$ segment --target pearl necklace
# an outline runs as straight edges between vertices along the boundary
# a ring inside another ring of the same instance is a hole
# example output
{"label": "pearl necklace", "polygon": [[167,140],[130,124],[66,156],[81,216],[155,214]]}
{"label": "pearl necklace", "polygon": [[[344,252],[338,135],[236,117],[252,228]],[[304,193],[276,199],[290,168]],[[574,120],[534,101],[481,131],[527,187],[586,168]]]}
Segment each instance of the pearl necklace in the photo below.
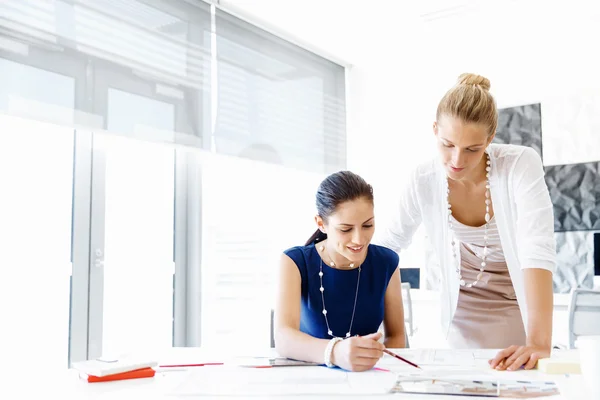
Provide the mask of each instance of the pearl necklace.
{"label": "pearl necklace", "polygon": [[[319,269],[320,289],[323,307],[322,313],[323,313],[328,331],[328,335],[334,338],[336,338],[331,329],[328,321],[327,314],[324,297],[323,276],[323,259],[321,256],[321,261]],[[347,338],[351,337],[351,332],[356,308],[358,291],[360,282],[361,267],[359,264],[358,269],[358,275],[353,310],[350,325],[348,331],[345,336]],[[319,249],[323,252],[325,247],[322,244]],[[332,260],[330,263],[331,266],[336,266]],[[352,268],[354,267],[354,263],[351,263],[349,267]]]}
{"label": "pearl necklace", "polygon": [[487,158],[486,165],[486,181],[485,202],[486,210],[484,218],[485,218],[484,233],[484,245],[483,252],[481,257],[482,261],[480,265],[480,269],[475,281],[471,283],[466,283],[462,276],[460,263],[457,256],[455,236],[452,227],[451,214],[452,216],[451,205],[449,199],[450,190],[448,184],[447,191],[448,223],[451,234],[451,242],[454,260],[455,260],[455,267],[459,280],[460,286],[470,288],[476,285],[482,279],[484,270],[485,270],[488,251],[487,245],[488,241],[488,227],[490,219],[489,207],[491,203],[490,192],[490,179],[491,163],[489,155],[486,153]]}

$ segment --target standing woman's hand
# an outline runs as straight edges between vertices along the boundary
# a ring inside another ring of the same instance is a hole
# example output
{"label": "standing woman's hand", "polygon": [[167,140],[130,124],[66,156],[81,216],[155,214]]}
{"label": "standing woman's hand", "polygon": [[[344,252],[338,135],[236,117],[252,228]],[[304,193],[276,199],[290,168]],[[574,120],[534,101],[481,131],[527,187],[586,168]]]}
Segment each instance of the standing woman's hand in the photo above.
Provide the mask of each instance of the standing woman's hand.
{"label": "standing woman's hand", "polygon": [[514,371],[522,367],[526,369],[531,369],[535,367],[539,359],[550,357],[551,349],[545,347],[532,345],[524,346],[519,346],[513,345],[499,352],[498,353],[495,358],[489,361],[490,367],[499,370],[505,370]]}
{"label": "standing woman's hand", "polygon": [[380,332],[364,336],[360,336],[351,337],[337,343],[333,349],[333,354],[332,363],[346,370],[358,372],[368,370],[374,367],[375,365],[383,355],[384,345],[378,341],[383,335]]}

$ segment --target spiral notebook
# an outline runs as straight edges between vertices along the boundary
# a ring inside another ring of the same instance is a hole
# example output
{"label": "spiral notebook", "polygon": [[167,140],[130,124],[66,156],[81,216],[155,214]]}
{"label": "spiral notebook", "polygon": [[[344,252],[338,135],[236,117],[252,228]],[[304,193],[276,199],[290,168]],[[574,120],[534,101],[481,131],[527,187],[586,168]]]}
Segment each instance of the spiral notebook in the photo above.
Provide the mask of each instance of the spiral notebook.
{"label": "spiral notebook", "polygon": [[395,384],[389,392],[396,394],[401,393],[443,395],[472,396],[480,397],[511,398],[537,398],[558,395],[560,391],[554,382],[538,381],[488,379],[484,380],[456,379],[450,377],[422,376],[398,376]]}

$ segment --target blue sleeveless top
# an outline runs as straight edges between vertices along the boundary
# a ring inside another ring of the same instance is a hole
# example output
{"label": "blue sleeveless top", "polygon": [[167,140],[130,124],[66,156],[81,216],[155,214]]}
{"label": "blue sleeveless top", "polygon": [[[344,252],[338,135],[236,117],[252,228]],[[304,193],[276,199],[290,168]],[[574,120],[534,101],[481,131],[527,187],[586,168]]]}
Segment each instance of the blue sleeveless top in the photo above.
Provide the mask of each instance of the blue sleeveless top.
{"label": "blue sleeveless top", "polygon": [[[361,266],[359,285],[353,324],[350,332],[351,336],[360,335],[365,335],[377,332],[383,320],[384,312],[384,298],[389,281],[398,266],[399,258],[395,252],[387,248],[370,243],[366,258]],[[301,308],[300,331],[317,338],[330,339],[323,310],[323,304],[320,288],[320,281],[319,272],[321,264],[321,258],[314,244],[294,247],[283,252],[294,261],[299,270],[301,277]],[[350,328],[358,277],[360,269],[343,270],[332,268],[324,262],[322,266],[323,276],[324,298],[329,326],[334,336],[345,337]]]}

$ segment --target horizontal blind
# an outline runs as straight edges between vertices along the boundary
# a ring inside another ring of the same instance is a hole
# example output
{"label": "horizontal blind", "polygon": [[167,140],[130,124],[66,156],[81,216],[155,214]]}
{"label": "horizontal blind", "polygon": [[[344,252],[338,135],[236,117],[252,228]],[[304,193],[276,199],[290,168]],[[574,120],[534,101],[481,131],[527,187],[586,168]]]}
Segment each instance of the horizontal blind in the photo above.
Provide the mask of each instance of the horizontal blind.
{"label": "horizontal blind", "polygon": [[[345,68],[327,60],[218,9],[212,29],[210,5],[202,1],[118,0],[5,0],[0,3],[0,51],[22,52],[27,57],[28,46],[54,52],[58,58],[72,57],[85,64],[91,62],[97,70],[109,65],[127,68],[136,75],[152,82],[172,84],[177,90],[161,89],[167,95],[181,97],[187,115],[201,115],[197,119],[203,126],[196,126],[194,132],[208,131],[206,121],[216,118],[212,139],[218,153],[264,161],[318,173],[326,173],[346,168],[346,139]],[[102,105],[94,105],[84,112],[94,114],[82,121],[95,121],[91,128],[98,128],[96,121],[105,119]],[[211,117],[211,107],[206,106],[211,96],[218,101]],[[204,97],[205,107],[198,109],[198,96]],[[210,77],[217,71],[217,89],[210,88],[215,80]],[[211,48],[212,33],[216,33],[216,49]],[[193,89],[194,95],[177,91]],[[96,59],[109,64],[97,64]]]}
{"label": "horizontal blind", "polygon": [[[82,55],[91,55],[144,72],[157,75],[184,85],[201,89],[205,83],[204,70],[210,66],[210,40],[205,47],[187,40],[191,23],[167,12],[169,7],[175,9],[181,1],[165,2],[154,2],[162,8],[152,7],[153,2],[148,2],[129,0],[78,0],[74,1],[42,0],[7,0],[0,3],[0,11],[3,31],[22,38],[30,38],[33,43],[39,43],[72,45]],[[207,32],[210,28],[210,10],[206,4],[199,1],[196,16],[206,20],[193,22],[204,26]]]}
{"label": "horizontal blind", "polygon": [[[155,74],[190,88],[202,89],[205,82],[204,71],[209,64],[210,56],[210,47],[205,48],[187,40],[189,26],[188,22],[142,3],[129,0],[86,0],[75,6],[75,29],[74,33],[79,49],[90,54],[113,60],[148,73]],[[205,19],[209,18],[208,10],[205,10]]]}
{"label": "horizontal blind", "polygon": [[[134,132],[110,132],[114,134],[122,134],[144,140],[197,145],[198,141],[190,139],[185,135],[201,136],[205,130],[209,135],[206,122],[211,120],[209,103],[211,86],[211,5],[201,1],[171,0],[0,0],[0,50],[15,54],[27,63],[37,64],[42,68],[52,69],[48,59],[66,71],[85,71],[74,77],[78,79],[77,86],[85,90],[84,98],[89,102],[82,111],[82,101],[69,110],[55,103],[35,104],[27,99],[19,102],[13,101],[13,109],[2,109],[1,112],[48,120],[49,114],[55,116],[51,122],[68,123],[93,129],[108,129],[106,96],[97,95],[111,87],[144,85],[144,95],[176,104],[179,121],[173,132],[160,131],[160,127],[146,126],[138,120],[139,129]],[[47,109],[42,117],[34,110]]]}
{"label": "horizontal blind", "polygon": [[217,115],[214,139],[217,152],[275,163],[316,173],[326,173],[345,168],[346,163],[345,100],[345,68],[301,48],[223,11],[216,9]]}

